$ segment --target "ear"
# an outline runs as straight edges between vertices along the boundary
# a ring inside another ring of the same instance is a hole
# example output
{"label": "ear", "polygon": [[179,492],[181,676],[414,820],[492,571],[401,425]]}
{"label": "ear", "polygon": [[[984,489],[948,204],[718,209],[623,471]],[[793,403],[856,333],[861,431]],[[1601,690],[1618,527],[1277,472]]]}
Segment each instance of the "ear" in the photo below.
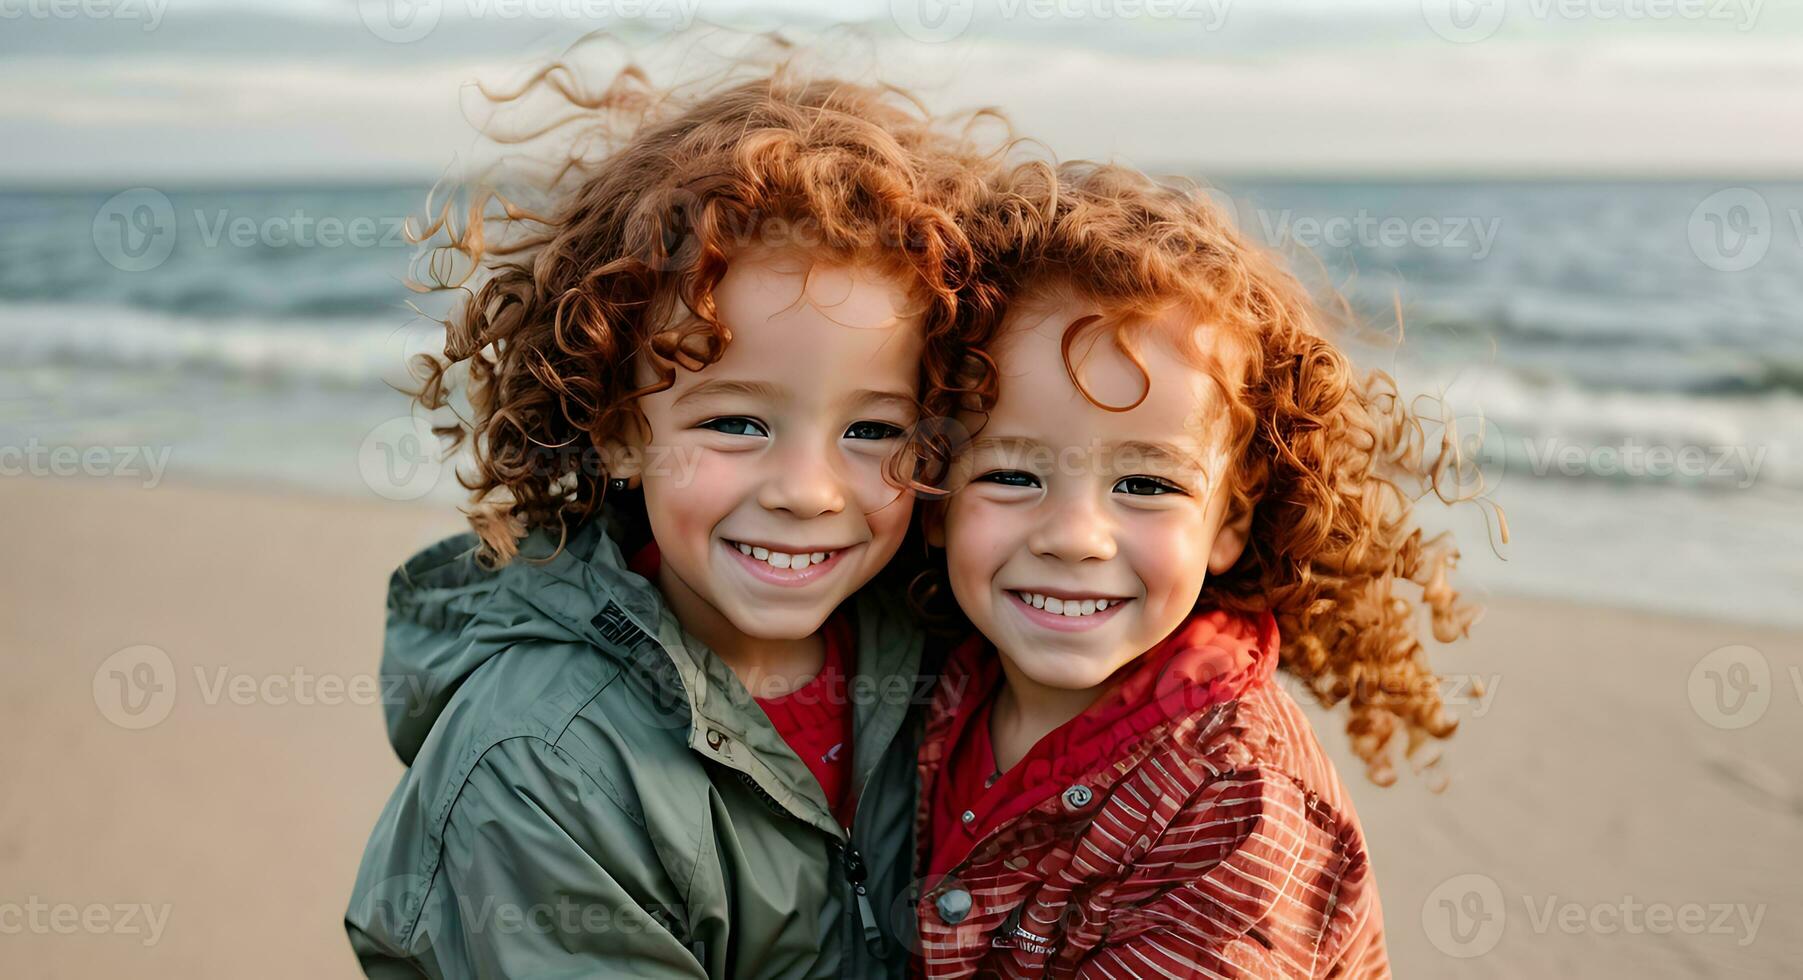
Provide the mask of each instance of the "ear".
{"label": "ear", "polygon": [[644,471],[644,439],[640,426],[629,422],[615,435],[602,438],[596,445],[606,478],[611,480],[624,479],[634,487],[641,481]]}
{"label": "ear", "polygon": [[1246,506],[1243,512],[1224,522],[1215,535],[1208,563],[1208,574],[1216,576],[1223,575],[1231,569],[1241,556],[1247,543],[1255,506]]}

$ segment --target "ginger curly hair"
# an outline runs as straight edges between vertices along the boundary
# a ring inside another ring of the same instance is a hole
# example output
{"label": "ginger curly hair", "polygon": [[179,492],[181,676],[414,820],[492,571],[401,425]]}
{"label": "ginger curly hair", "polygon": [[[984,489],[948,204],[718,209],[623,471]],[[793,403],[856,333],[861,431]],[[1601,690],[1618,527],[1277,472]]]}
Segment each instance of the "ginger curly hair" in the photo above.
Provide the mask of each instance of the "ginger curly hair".
{"label": "ginger curly hair", "polygon": [[[1466,634],[1478,615],[1447,582],[1458,555],[1447,534],[1426,538],[1410,518],[1415,502],[1430,492],[1449,504],[1462,497],[1442,492],[1456,475],[1457,439],[1444,438],[1432,453],[1422,425],[1386,373],[1361,374],[1329,337],[1329,316],[1274,252],[1245,238],[1223,207],[1193,183],[1158,181],[1123,166],[1035,160],[999,173],[989,205],[966,227],[1007,300],[1017,308],[1069,290],[1099,310],[1069,326],[1063,340],[1068,370],[1072,341],[1084,331],[1107,331],[1130,359],[1134,325],[1182,303],[1236,364],[1202,358],[1227,398],[1230,460],[1228,522],[1252,512],[1248,544],[1234,568],[1205,584],[1198,606],[1248,613],[1272,611],[1282,631],[1280,663],[1326,707],[1347,703],[1346,729],[1370,779],[1383,786],[1395,782],[1393,738],[1405,735],[1405,755],[1422,771],[1438,761],[1424,746],[1455,731],[1420,639],[1417,613],[1426,607],[1435,639],[1448,643]],[[992,340],[1001,328],[992,322],[970,332]],[[1178,341],[1193,352],[1201,331]]]}
{"label": "ginger curly hair", "polygon": [[[676,370],[697,371],[721,357],[733,333],[717,316],[712,294],[737,250],[753,246],[793,247],[824,260],[875,265],[911,283],[925,318],[921,416],[944,416],[959,393],[952,377],[970,374],[960,330],[1000,298],[976,273],[974,252],[958,221],[982,196],[996,157],[978,150],[967,129],[954,133],[900,89],[808,76],[787,59],[752,78],[705,88],[656,88],[642,68],[627,66],[599,93],[585,92],[572,66],[554,62],[512,93],[483,93],[498,105],[551,95],[567,108],[562,122],[504,142],[521,142],[574,123],[584,131],[543,191],[550,204],[539,214],[488,190],[472,194],[464,222],[448,203],[416,238],[450,238],[427,252],[419,291],[460,290],[464,298],[447,321],[443,356],[422,355],[416,400],[429,411],[446,407],[464,371],[470,414],[434,430],[473,457],[458,476],[472,496],[466,512],[491,565],[511,561],[522,535],[539,526],[565,531],[600,512],[610,484],[601,445],[628,425],[644,423],[636,399],[671,386]],[[906,440],[909,463],[892,469],[928,481],[945,461],[929,439]],[[643,499],[624,491],[611,510],[623,525],[643,528]],[[657,378],[645,386],[636,374],[641,360]]]}

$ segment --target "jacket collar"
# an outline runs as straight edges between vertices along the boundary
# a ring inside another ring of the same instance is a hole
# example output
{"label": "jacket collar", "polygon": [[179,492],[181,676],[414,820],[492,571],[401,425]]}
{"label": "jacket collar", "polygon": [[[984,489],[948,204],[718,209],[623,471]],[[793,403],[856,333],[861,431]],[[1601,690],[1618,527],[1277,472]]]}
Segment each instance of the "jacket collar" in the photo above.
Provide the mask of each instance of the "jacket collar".
{"label": "jacket collar", "polygon": [[[1217,610],[1194,613],[1156,646],[1122,668],[1107,691],[1087,710],[1047,736],[1030,755],[1041,764],[1014,767],[1006,777],[1018,782],[1012,804],[995,817],[998,823],[1023,813],[1076,782],[1093,792],[1101,793],[1177,726],[1194,725],[1214,707],[1242,696],[1249,689],[1272,678],[1279,660],[1280,639],[1274,616],[1268,611],[1248,616]],[[1002,680],[998,653],[986,639],[978,635],[963,643],[950,657],[930,715],[922,763],[929,780],[968,723],[995,692]]]}
{"label": "jacket collar", "polygon": [[[787,745],[733,671],[682,628],[655,585],[630,570],[617,542],[592,520],[571,534],[560,553],[556,536],[537,528],[522,543],[520,555],[503,570],[504,586],[518,599],[618,660],[631,680],[644,686],[641,694],[658,726],[680,730],[693,750],[747,776],[757,787],[789,811],[833,834],[844,836],[812,774]],[[868,586],[851,599],[857,630],[856,663],[848,687],[854,707],[854,785],[860,790],[903,723],[914,696],[923,635],[898,598]]]}

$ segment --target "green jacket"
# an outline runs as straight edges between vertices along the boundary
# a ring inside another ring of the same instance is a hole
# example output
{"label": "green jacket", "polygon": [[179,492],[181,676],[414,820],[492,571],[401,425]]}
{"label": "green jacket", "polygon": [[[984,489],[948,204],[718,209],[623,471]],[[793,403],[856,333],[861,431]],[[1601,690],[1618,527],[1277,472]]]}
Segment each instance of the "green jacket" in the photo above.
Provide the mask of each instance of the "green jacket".
{"label": "green jacket", "polygon": [[902,976],[913,941],[911,886],[919,661],[924,637],[898,602],[884,602],[868,587],[854,600],[858,637],[854,700],[853,778],[862,789],[850,837],[832,816],[820,787],[730,670],[679,626],[652,583],[627,570],[616,542],[591,521],[550,561],[555,539],[534,531],[516,560],[496,572],[475,565],[473,534],[446,539],[414,556],[391,578],[383,674],[390,739],[408,769],[387,804],[366,848],[346,919],[351,943],[369,977],[494,977],[821,978]]}

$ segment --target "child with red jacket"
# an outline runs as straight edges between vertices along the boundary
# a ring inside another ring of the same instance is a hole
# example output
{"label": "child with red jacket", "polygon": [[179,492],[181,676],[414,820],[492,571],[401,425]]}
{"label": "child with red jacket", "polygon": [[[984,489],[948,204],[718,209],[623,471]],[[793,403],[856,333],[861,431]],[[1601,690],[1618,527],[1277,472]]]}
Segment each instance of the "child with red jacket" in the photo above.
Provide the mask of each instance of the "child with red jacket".
{"label": "child with red jacket", "polygon": [[950,591],[979,632],[946,662],[921,750],[919,968],[928,977],[1372,977],[1389,975],[1376,882],[1354,806],[1300,709],[1274,676],[1281,666],[1326,704],[1347,703],[1353,745],[1377,783],[1391,782],[1391,737],[1401,732],[1411,748],[1451,732],[1417,633],[1414,614],[1425,604],[1442,642],[1462,634],[1474,616],[1444,581],[1457,552],[1413,529],[1405,483],[1433,483],[1443,461],[1421,453],[1420,429],[1381,373],[1361,380],[1327,337],[1303,289],[1264,251],[1244,241],[1206,196],[1116,167],[1028,164],[1008,175],[986,215],[971,224],[1010,300],[986,347],[994,370],[971,385],[949,497],[929,519],[929,539],[945,548]]}

